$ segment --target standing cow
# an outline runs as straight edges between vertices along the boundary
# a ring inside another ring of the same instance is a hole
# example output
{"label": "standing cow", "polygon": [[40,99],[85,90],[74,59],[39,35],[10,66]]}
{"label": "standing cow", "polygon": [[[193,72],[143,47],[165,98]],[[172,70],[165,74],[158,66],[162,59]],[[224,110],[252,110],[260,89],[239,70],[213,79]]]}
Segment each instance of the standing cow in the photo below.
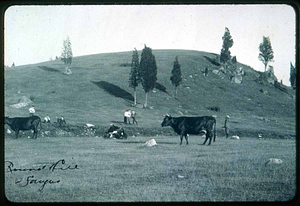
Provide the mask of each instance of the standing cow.
{"label": "standing cow", "polygon": [[36,116],[31,116],[29,117],[17,117],[13,118],[5,117],[4,123],[9,125],[12,130],[15,131],[16,137],[17,140],[19,132],[21,130],[33,130],[33,134],[32,138],[37,138],[37,134],[38,130],[37,128],[39,124],[41,127],[41,121],[40,117]]}
{"label": "standing cow", "polygon": [[206,136],[205,140],[203,144],[205,144],[209,137],[210,140],[208,145],[212,144],[211,143],[212,137],[214,134],[214,141],[215,143],[216,133],[216,120],[215,118],[211,116],[191,117],[171,117],[170,115],[166,115],[162,123],[161,124],[162,127],[167,126],[171,126],[175,132],[179,135],[180,135],[180,144],[182,144],[183,136],[184,136],[186,140],[186,144],[188,144],[188,134],[193,134],[197,135],[202,133],[205,132]]}

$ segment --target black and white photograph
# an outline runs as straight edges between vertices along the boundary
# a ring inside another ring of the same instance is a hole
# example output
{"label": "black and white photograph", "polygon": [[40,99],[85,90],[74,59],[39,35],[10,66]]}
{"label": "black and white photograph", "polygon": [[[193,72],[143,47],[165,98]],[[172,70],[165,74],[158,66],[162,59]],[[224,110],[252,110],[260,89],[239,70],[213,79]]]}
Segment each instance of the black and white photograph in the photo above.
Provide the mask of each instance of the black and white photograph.
{"label": "black and white photograph", "polygon": [[297,197],[297,131],[296,127],[297,71],[297,10],[299,5],[281,4],[105,4],[83,5],[76,4],[38,5],[30,4],[10,5],[4,12],[4,63],[3,67],[4,107],[3,121],[4,149],[4,190],[6,202],[13,203],[93,203],[178,202],[254,202],[293,203]]}

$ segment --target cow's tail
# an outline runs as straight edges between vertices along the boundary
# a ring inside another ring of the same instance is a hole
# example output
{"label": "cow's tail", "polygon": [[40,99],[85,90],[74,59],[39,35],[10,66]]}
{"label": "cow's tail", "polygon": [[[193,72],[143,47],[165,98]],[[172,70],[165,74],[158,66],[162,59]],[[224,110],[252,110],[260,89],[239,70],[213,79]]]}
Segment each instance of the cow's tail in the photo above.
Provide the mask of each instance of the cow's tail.
{"label": "cow's tail", "polygon": [[42,125],[40,117],[38,123],[37,128],[40,124],[40,131],[42,129]]}

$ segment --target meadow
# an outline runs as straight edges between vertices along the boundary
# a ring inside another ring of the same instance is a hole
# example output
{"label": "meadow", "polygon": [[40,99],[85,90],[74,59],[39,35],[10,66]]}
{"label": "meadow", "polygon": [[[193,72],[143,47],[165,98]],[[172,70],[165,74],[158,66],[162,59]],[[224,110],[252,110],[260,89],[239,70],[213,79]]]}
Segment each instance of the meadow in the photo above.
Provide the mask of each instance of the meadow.
{"label": "meadow", "polygon": [[[243,137],[239,140],[226,139],[225,137],[220,137],[210,146],[202,145],[204,138],[197,136],[190,136],[190,145],[179,145],[179,136],[158,136],[150,137],[140,136],[125,140],[107,139],[100,137],[55,137],[39,138],[35,140],[26,138],[17,140],[7,139],[5,143],[5,160],[10,162],[5,162],[5,194],[9,201],[16,202],[142,202],[174,202],[197,201],[203,202],[283,201],[288,201],[294,198],[296,191],[296,151],[295,140],[271,139],[256,139]],[[143,143],[152,138],[156,139],[157,145],[152,147],[144,147]],[[279,158],[283,160],[282,164],[265,164],[269,158]],[[45,169],[34,171],[10,171],[9,164],[11,169],[38,169],[46,165]],[[64,168],[67,170],[49,170],[49,166],[58,162],[56,168]],[[42,189],[43,183],[39,180],[49,180]],[[59,182],[51,184],[50,180]],[[59,160],[64,160],[65,165]]]}
{"label": "meadow", "polygon": [[[143,108],[145,94],[140,84],[137,89],[137,105],[133,106],[133,90],[128,84],[132,51],[74,57],[71,65],[72,75],[65,75],[63,62],[56,60],[35,64],[6,68],[4,74],[4,115],[9,117],[28,116],[28,109],[31,105],[17,109],[12,107],[24,96],[32,99],[36,109],[36,115],[42,118],[49,114],[52,122],[56,121],[55,117],[65,116],[68,127],[74,129],[74,133],[48,127],[44,123],[37,140],[29,139],[30,131],[21,134],[19,139],[14,140],[14,132],[7,134],[8,125],[4,129],[5,177],[5,194],[9,201],[16,202],[145,202],[194,201],[214,202],[225,201],[233,202],[246,201],[290,201],[296,194],[296,104],[295,91],[284,85],[286,93],[269,84],[263,84],[258,81],[261,73],[248,66],[238,62],[236,68],[243,67],[245,73],[241,84],[231,83],[230,78],[233,73],[216,74],[211,71],[221,68],[216,62],[217,54],[198,51],[178,50],[153,50],[157,64],[157,87],[150,92],[148,102],[149,108]],[[179,138],[170,127],[162,128],[160,125],[166,113],[173,116],[192,116],[217,115],[217,141],[210,146],[202,145],[203,137],[190,136],[188,145],[179,145]],[[179,57],[183,80],[178,89],[178,98],[174,98],[174,86],[169,82],[175,56]],[[123,127],[128,134],[128,140],[103,139],[102,137],[112,123]],[[135,109],[138,125],[123,125],[123,116],[126,109]],[[223,126],[226,114],[230,116],[228,123],[230,135],[239,135],[241,140],[225,139]],[[78,128],[84,128],[86,123],[94,124],[97,132],[94,136],[82,135]],[[269,164],[265,165],[269,158],[278,158],[283,160],[282,164],[275,165]],[[153,138],[156,140],[158,145],[153,147],[142,147],[143,143]],[[202,72],[207,66],[210,70],[205,78]],[[55,162],[60,169],[48,170]],[[212,111],[209,107],[219,107],[221,111]],[[262,134],[263,139],[258,139],[258,134]],[[9,171],[12,166],[18,171]]]}

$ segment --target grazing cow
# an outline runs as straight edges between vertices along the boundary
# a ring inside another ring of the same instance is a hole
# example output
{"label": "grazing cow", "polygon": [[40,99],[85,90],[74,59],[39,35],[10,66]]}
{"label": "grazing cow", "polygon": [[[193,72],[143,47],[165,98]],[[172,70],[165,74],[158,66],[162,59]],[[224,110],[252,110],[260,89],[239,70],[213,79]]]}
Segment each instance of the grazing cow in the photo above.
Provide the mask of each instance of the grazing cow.
{"label": "grazing cow", "polygon": [[162,123],[161,124],[162,127],[167,126],[171,126],[175,132],[179,135],[180,135],[180,144],[182,144],[183,136],[184,136],[186,140],[186,144],[188,144],[188,134],[196,134],[206,133],[206,137],[204,143],[202,144],[205,144],[209,137],[210,140],[208,145],[212,144],[211,143],[212,137],[214,134],[214,141],[215,143],[216,133],[216,120],[215,118],[211,116],[191,117],[171,117],[170,115],[166,115]]}
{"label": "grazing cow", "polygon": [[37,138],[37,132],[38,132],[37,128],[40,123],[40,127],[41,125],[41,121],[40,117],[36,116],[33,116],[29,117],[17,117],[13,118],[5,117],[5,121],[4,123],[9,125],[11,129],[15,131],[16,137],[17,140],[19,132],[21,130],[33,130],[34,133],[33,134],[32,138]]}

